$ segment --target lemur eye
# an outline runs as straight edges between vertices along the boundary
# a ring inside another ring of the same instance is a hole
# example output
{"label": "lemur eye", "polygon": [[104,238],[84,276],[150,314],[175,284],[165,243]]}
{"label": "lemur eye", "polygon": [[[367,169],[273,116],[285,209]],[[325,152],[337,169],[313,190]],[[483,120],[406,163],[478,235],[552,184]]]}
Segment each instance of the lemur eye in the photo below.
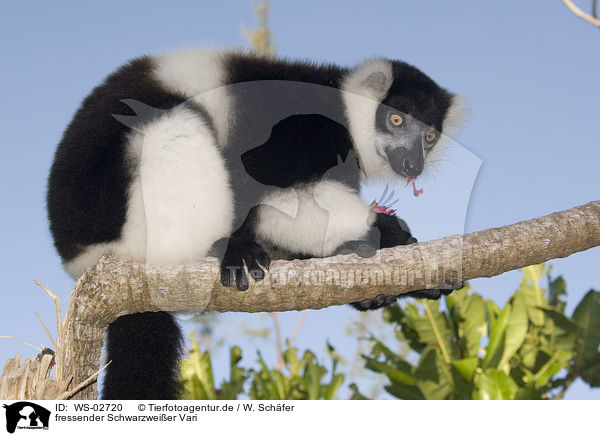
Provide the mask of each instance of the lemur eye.
{"label": "lemur eye", "polygon": [[426,138],[427,142],[431,142],[436,138],[436,134],[433,132],[429,132],[428,134],[427,132]]}
{"label": "lemur eye", "polygon": [[395,126],[399,126],[403,123],[403,119],[400,115],[396,114],[392,114],[390,117],[390,122]]}

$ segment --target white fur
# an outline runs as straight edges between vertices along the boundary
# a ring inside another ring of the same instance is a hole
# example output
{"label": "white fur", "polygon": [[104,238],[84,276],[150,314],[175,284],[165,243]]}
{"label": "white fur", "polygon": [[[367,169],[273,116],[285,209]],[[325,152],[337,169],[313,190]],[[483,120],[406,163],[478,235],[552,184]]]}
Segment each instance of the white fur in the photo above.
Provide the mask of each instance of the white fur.
{"label": "white fur", "polygon": [[86,247],[83,252],[69,262],[65,262],[64,265],[66,271],[73,279],[77,280],[86,270],[88,268],[97,264],[98,260],[104,255],[113,251],[114,242],[104,243],[96,244]]}
{"label": "white fur", "polygon": [[[389,60],[381,58],[374,58],[366,61],[353,68],[351,72],[345,77],[342,88],[344,90],[380,101],[384,98],[393,82],[393,76],[392,65]],[[377,77],[381,76],[381,80],[372,81],[368,79],[373,76]]]}
{"label": "white fur", "polygon": [[299,253],[315,256],[327,256],[332,254],[336,248],[346,241],[363,239],[367,235],[374,218],[370,208],[361,200],[356,191],[339,182],[333,181],[324,181],[300,186],[296,188],[280,189],[266,196],[261,202],[262,206],[259,210],[257,232],[259,236],[283,248]]}
{"label": "white fur", "polygon": [[226,168],[211,132],[206,123],[198,114],[184,107],[177,107],[136,131],[131,132],[128,139],[128,151],[134,175],[129,190],[126,220],[119,240],[91,246],[76,258],[64,266],[73,277],[79,277],[87,267],[94,265],[102,255],[110,251],[119,256],[154,263],[171,263],[178,264],[197,260],[205,256],[213,242],[230,234],[232,225],[233,199]]}
{"label": "white fur", "polygon": [[143,133],[133,133],[131,143],[134,156],[139,156],[139,171],[130,191],[128,216],[123,231],[124,247],[140,247],[146,239],[146,260],[151,263],[181,263],[204,257],[214,241],[230,234],[232,224],[233,198],[224,161],[206,124],[196,113],[184,108],[177,108],[145,128]]}
{"label": "white fur", "polygon": [[442,133],[435,146],[432,150],[425,155],[425,167],[426,169],[435,164],[437,160],[445,158],[447,152],[449,151],[447,145],[451,143],[453,139],[452,136],[457,133],[464,123],[468,114],[468,110],[465,97],[461,95],[456,95],[452,97],[450,106],[444,118],[442,126]]}
{"label": "white fur", "polygon": [[205,48],[198,48],[178,51],[157,56],[154,59],[154,76],[166,89],[180,94],[203,106],[211,116],[217,133],[219,146],[225,145],[228,135],[231,103],[231,99],[226,86],[226,70],[224,65],[225,53]]}
{"label": "white fur", "polygon": [[[358,154],[363,176],[370,180],[394,180],[398,177],[384,159],[377,154],[375,143],[377,137],[375,122],[377,108],[386,94],[393,81],[392,66],[388,60],[382,59],[372,59],[356,67],[345,79],[342,85],[342,94],[350,133],[354,143],[355,149]],[[367,78],[372,74],[382,74],[385,79],[382,87],[373,88]]]}
{"label": "white fur", "polygon": [[461,95],[453,95],[450,106],[444,118],[442,128],[445,135],[451,137],[463,126],[468,114],[468,109],[465,96]]}

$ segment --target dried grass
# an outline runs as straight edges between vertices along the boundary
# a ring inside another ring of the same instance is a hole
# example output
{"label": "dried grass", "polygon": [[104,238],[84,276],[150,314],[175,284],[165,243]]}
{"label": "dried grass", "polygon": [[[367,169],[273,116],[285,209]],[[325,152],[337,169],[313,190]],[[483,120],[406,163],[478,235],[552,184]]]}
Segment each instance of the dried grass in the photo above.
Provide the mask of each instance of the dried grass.
{"label": "dried grass", "polygon": [[[28,357],[23,363],[21,354],[17,354],[14,358],[8,359],[2,371],[0,378],[0,400],[34,400],[69,399],[86,387],[96,382],[98,374],[105,369],[108,364],[102,368],[83,382],[74,387],[71,386],[73,375],[60,380],[55,379],[55,375],[53,369],[55,365],[55,352],[45,347],[40,348],[12,336],[0,336],[0,338],[10,338],[23,343],[39,351],[38,355]],[[57,295],[52,292],[44,285],[35,280],[36,284],[46,291],[54,301],[56,310],[57,339],[54,340],[40,316],[36,313],[49,339],[57,351],[63,344],[63,338],[62,319],[60,311],[60,301]]]}

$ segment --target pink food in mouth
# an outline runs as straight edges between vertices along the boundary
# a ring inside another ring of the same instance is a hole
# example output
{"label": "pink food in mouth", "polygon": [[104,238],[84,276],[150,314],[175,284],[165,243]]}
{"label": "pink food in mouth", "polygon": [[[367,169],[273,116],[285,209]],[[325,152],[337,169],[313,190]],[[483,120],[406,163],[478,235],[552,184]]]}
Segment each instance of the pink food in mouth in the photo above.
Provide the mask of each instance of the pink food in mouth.
{"label": "pink food in mouth", "polygon": [[414,196],[418,197],[419,196],[424,192],[424,188],[418,189],[417,189],[415,181],[417,177],[407,175],[406,173],[403,173],[407,179],[404,186],[408,186],[411,182],[412,183]]}
{"label": "pink food in mouth", "polygon": [[370,206],[373,208],[376,213],[383,213],[389,215],[395,215],[396,211],[395,209],[392,209],[386,206],[382,206],[378,205],[376,201],[373,201]]}

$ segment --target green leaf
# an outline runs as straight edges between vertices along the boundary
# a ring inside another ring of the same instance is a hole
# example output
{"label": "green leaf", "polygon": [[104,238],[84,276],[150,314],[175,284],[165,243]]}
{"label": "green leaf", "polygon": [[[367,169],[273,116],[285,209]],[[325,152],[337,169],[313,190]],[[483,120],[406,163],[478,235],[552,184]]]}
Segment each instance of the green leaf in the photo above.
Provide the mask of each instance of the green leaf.
{"label": "green leaf", "polygon": [[541,391],[534,388],[519,388],[513,399],[518,400],[541,400],[542,398],[542,393]]}
{"label": "green leaf", "polygon": [[452,358],[458,357],[458,352],[454,343],[449,340],[455,336],[450,328],[446,313],[439,311],[439,301],[426,301],[423,303],[425,310],[425,316],[419,316],[411,318],[411,325],[418,334],[419,340],[423,345],[437,344],[445,361],[449,363]]}
{"label": "green leaf", "polygon": [[192,381],[193,385],[193,390],[195,398],[206,400],[212,399],[204,387],[203,383],[195,376],[194,377]]}
{"label": "green leaf", "polygon": [[500,399],[508,400],[514,398],[519,388],[515,381],[508,375],[501,371],[494,369],[490,369],[489,373],[491,377],[498,389],[500,394]]}
{"label": "green leaf", "polygon": [[198,342],[192,338],[192,348],[189,359],[193,373],[194,384],[193,385],[195,392],[203,399],[212,400],[217,399],[216,390],[214,385],[214,381],[210,357],[208,352],[204,353],[200,352]]}
{"label": "green leaf", "polygon": [[325,368],[321,367],[312,361],[305,367],[304,378],[305,388],[308,394],[308,399],[319,399],[320,390],[321,386],[320,382],[325,372]]}
{"label": "green leaf", "polygon": [[538,386],[545,386],[549,383],[553,376],[559,372],[563,368],[567,366],[572,354],[570,351],[564,350],[557,350],[552,356],[542,367],[534,376],[535,381]]}
{"label": "green leaf", "polygon": [[551,322],[547,322],[548,328],[548,334],[550,338],[550,345],[552,349],[561,349],[571,351],[573,351],[580,329],[578,325],[563,314],[553,309],[544,309],[542,310],[546,316]]}
{"label": "green leaf", "polygon": [[483,298],[479,295],[472,295],[468,300],[467,305],[464,311],[465,324],[464,325],[464,336],[467,356],[472,356],[474,357],[478,355],[481,342],[482,333],[484,329],[486,321],[485,316],[485,304]]}
{"label": "green leaf", "polygon": [[518,352],[523,366],[533,371],[536,361],[539,349],[538,338],[538,332],[534,329],[530,328],[527,333],[526,338]]}
{"label": "green leaf", "polygon": [[413,369],[412,365],[402,358],[402,357],[395,353],[387,347],[380,341],[373,337],[371,339],[374,343],[372,348],[371,353],[376,359],[380,356],[384,356],[386,363],[399,370],[407,374],[411,374]]}
{"label": "green leaf", "polygon": [[498,367],[504,367],[521,346],[526,337],[529,323],[528,319],[526,306],[522,292],[517,291],[514,295],[510,303],[512,308],[506,329],[504,344],[504,350]]}
{"label": "green leaf", "polygon": [[242,353],[240,348],[236,346],[233,346],[230,351],[230,376],[228,382],[223,382],[220,389],[219,399],[228,400],[235,400],[239,394],[243,392],[244,384],[247,378],[246,370],[238,365],[242,358]]}
{"label": "green leaf", "polygon": [[332,379],[332,380],[328,386],[325,386],[325,391],[323,394],[323,398],[327,400],[333,400],[339,389],[343,383],[345,378],[343,374],[335,374]]}
{"label": "green leaf", "polygon": [[595,355],[592,359],[591,358],[585,371],[580,374],[583,380],[588,383],[592,387],[600,387],[600,352]]}
{"label": "green leaf", "polygon": [[447,306],[448,306],[451,318],[455,327],[455,333],[461,352],[460,357],[477,357],[481,344],[481,338],[485,331],[486,323],[486,313],[484,300],[480,295],[474,294],[470,294],[465,290],[471,288],[467,288],[446,297]]}
{"label": "green leaf", "polygon": [[358,386],[354,383],[353,383],[349,385],[349,387],[353,395],[349,398],[352,400],[369,400],[371,399],[367,397],[360,393]]}
{"label": "green leaf", "polygon": [[490,339],[485,356],[482,363],[482,367],[486,368],[491,361],[500,350],[506,331],[511,314],[511,306],[507,305],[502,311],[493,326],[491,332]]}
{"label": "green leaf", "polygon": [[421,400],[425,399],[425,398],[419,389],[415,386],[409,386],[402,384],[392,383],[384,387],[386,391],[397,398],[405,400]]}
{"label": "green leaf", "polygon": [[277,383],[274,379],[274,371],[269,370],[260,352],[257,352],[258,356],[258,363],[260,368],[260,372],[256,372],[253,381],[257,385],[256,390],[257,397],[252,399],[283,399],[278,388]]}
{"label": "green leaf", "polygon": [[475,391],[473,397],[474,399],[497,400],[503,400],[514,399],[519,389],[518,385],[516,383],[512,378],[501,371],[496,369],[489,369],[487,373],[478,374],[476,378],[475,385],[477,391]]}
{"label": "green leaf", "polygon": [[287,384],[285,378],[281,372],[277,370],[271,370],[270,372],[272,379],[273,385],[277,392],[277,399],[288,399],[288,390],[286,384]]}
{"label": "green leaf", "polygon": [[410,318],[418,318],[419,316],[419,311],[417,305],[412,303],[410,303],[406,305],[406,310]]}
{"label": "green leaf", "polygon": [[545,272],[545,266],[542,262],[541,264],[532,265],[522,268],[523,274],[522,283],[529,281],[531,284],[535,284],[539,283],[539,280],[544,276]]}
{"label": "green leaf", "polygon": [[496,305],[496,303],[491,300],[486,300],[485,302],[486,308],[486,312],[489,325],[488,332],[494,330],[497,320],[502,310]]}
{"label": "green leaf", "polygon": [[426,352],[422,354],[419,364],[414,374],[417,387],[426,399],[446,399],[450,397],[454,388],[454,381],[451,372],[451,367],[445,363],[443,358],[438,350],[430,347]]}
{"label": "green leaf", "polygon": [[554,307],[555,307],[561,312],[563,312],[565,306],[564,302],[560,300],[560,297],[567,294],[566,289],[566,283],[562,276],[560,276],[553,280],[550,279],[550,276],[548,276],[549,287],[548,291],[549,297],[548,295],[549,304]]}
{"label": "green leaf", "polygon": [[544,326],[544,319],[543,314],[539,308],[547,305],[547,301],[544,295],[544,291],[539,286],[539,281],[544,274],[544,264],[539,264],[526,267],[522,269],[523,275],[520,290],[523,294],[525,302],[527,306],[528,316],[532,323],[537,326]]}
{"label": "green leaf", "polygon": [[590,290],[584,297],[575,310],[573,315],[573,319],[582,330],[580,334],[581,340],[580,346],[578,346],[575,361],[575,366],[578,371],[584,371],[592,365],[595,365],[598,353],[598,348],[600,344],[600,292]]}
{"label": "green leaf", "polygon": [[300,376],[301,371],[302,367],[302,364],[298,358],[298,352],[297,348],[292,347],[285,350],[283,354],[284,362],[290,366],[290,376]]}
{"label": "green leaf", "polygon": [[398,369],[392,367],[384,363],[363,355],[363,357],[365,360],[365,367],[373,371],[378,372],[384,374],[393,382],[394,382],[406,385],[415,385],[414,378],[408,373]]}
{"label": "green leaf", "polygon": [[424,349],[426,345],[420,341],[419,335],[413,326],[413,320],[418,319],[419,317],[417,306],[412,303],[407,303],[405,310],[398,304],[393,305],[385,309],[384,312],[391,321],[392,323],[396,324],[396,335],[399,340],[407,342],[412,349],[419,353]]}
{"label": "green leaf", "polygon": [[467,358],[459,360],[456,360],[452,362],[453,367],[457,370],[464,380],[470,383],[473,379],[478,363],[479,358],[475,357],[470,357],[472,358]]}

